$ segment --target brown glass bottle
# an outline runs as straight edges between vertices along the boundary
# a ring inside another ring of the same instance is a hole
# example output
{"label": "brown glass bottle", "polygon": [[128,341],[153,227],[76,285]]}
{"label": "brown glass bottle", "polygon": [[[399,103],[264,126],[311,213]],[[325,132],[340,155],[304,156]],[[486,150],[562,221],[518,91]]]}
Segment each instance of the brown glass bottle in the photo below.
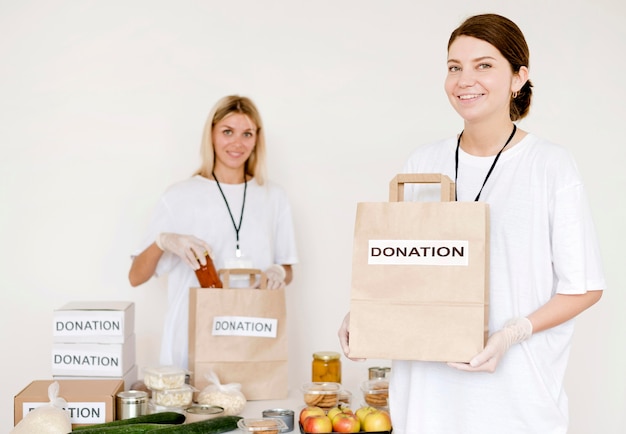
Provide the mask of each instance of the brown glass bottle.
{"label": "brown glass bottle", "polygon": [[[200,264],[200,268],[195,271],[197,277],[201,287],[204,288],[222,288],[222,283],[216,270],[212,260],[207,251],[205,253],[206,265]],[[201,262],[198,260],[199,264]]]}

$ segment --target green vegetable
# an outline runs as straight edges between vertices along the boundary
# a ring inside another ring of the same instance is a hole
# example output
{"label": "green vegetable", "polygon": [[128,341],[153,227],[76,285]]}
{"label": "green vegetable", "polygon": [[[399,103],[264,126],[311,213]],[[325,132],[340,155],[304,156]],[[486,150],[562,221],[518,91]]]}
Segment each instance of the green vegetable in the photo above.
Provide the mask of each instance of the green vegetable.
{"label": "green vegetable", "polygon": [[237,422],[243,417],[237,416],[220,416],[212,419],[180,425],[157,428],[151,431],[148,431],[149,434],[218,434],[236,430],[238,429]]}
{"label": "green vegetable", "polygon": [[83,434],[142,434],[154,431],[156,429],[165,427],[171,425],[148,423],[135,423],[133,424],[123,425],[119,424],[106,426],[103,424],[93,425],[89,427],[80,427],[83,429],[71,431],[72,433],[77,432]]}
{"label": "green vegetable", "polygon": [[132,418],[117,420],[100,424],[80,426],[74,428],[72,432],[79,432],[87,434],[86,431],[96,428],[115,427],[139,424],[182,424],[186,419],[185,415],[177,412],[162,412],[139,416]]}

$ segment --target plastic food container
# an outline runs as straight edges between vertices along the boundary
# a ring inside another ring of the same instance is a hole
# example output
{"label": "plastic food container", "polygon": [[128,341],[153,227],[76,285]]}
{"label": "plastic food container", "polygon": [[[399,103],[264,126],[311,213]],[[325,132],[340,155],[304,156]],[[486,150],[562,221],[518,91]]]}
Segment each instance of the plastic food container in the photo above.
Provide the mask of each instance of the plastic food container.
{"label": "plastic food container", "polygon": [[339,401],[339,395],[342,390],[340,383],[328,382],[313,382],[302,385],[302,390],[304,397],[304,403],[308,406],[316,406],[327,409],[337,406]]}
{"label": "plastic food container", "polygon": [[352,393],[348,390],[346,390],[342,389],[338,394],[338,405],[340,406],[344,406],[351,407],[352,403]]}
{"label": "plastic food container", "polygon": [[282,420],[286,426],[281,432],[291,432],[294,428],[294,411],[286,409],[280,409],[272,409],[264,410],[262,413],[263,418],[273,418]]}
{"label": "plastic food container", "polygon": [[209,405],[194,404],[187,408],[186,408],[184,413],[186,418],[185,420],[185,424],[211,419],[220,416],[224,416],[224,410],[222,407]]}
{"label": "plastic food container", "polygon": [[187,407],[192,404],[194,388],[183,383],[183,386],[178,388],[162,390],[154,390],[152,393],[152,399],[156,405],[168,407]]}
{"label": "plastic food container", "polygon": [[251,419],[242,419],[238,421],[238,427],[242,432],[251,433],[274,434],[278,434],[287,428],[286,424],[280,419],[269,418]]}
{"label": "plastic food container", "polygon": [[389,385],[388,380],[377,379],[375,380],[369,380],[362,383],[361,388],[364,400],[366,405],[377,408],[385,409],[388,407]]}
{"label": "plastic food container", "polygon": [[169,407],[158,405],[157,406],[151,398],[148,403],[148,414],[153,414],[167,412],[176,412],[184,415],[185,413],[185,408],[177,407]]}
{"label": "plastic food container", "polygon": [[144,368],[144,384],[150,389],[154,391],[159,390],[174,389],[179,388],[185,385],[185,380],[187,372],[183,369],[171,366],[162,366],[158,367]]}

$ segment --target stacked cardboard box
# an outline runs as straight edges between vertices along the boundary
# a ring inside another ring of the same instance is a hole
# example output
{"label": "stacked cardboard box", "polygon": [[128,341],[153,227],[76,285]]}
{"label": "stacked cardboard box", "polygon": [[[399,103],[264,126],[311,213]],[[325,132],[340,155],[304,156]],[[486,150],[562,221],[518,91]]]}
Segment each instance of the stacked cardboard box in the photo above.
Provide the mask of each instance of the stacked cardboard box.
{"label": "stacked cardboard box", "polygon": [[75,302],[69,303],[53,312],[52,380],[34,380],[14,397],[14,424],[18,424],[29,412],[38,407],[49,403],[48,387],[56,380],[59,384],[59,396],[67,401],[67,407],[73,427],[88,424],[109,422],[116,419],[116,397],[119,392],[126,390],[137,380],[137,371],[135,349],[134,316],[134,303],[122,301],[97,301],[93,302]]}
{"label": "stacked cardboard box", "polygon": [[71,302],[54,311],[53,322],[52,373],[54,379],[123,379],[125,391],[137,380],[137,374],[134,323],[134,303],[125,301],[92,301],[90,302]]}
{"label": "stacked cardboard box", "polygon": [[119,392],[123,391],[124,385],[122,380],[111,379],[89,380],[71,379],[73,380],[34,380],[14,397],[14,424],[16,425],[31,411],[37,408],[50,403],[49,386],[55,381],[59,382],[59,396],[67,402],[67,408],[73,428],[77,426],[109,422],[116,419],[116,397]]}

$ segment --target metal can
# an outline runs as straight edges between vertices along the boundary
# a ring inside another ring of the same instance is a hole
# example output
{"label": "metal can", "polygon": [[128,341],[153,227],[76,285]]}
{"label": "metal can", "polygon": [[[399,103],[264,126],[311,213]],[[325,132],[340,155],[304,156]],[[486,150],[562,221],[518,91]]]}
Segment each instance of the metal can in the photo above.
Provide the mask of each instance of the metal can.
{"label": "metal can", "polygon": [[294,427],[294,411],[286,409],[270,409],[262,411],[263,418],[270,418],[279,419],[283,421],[287,427],[279,431],[282,432],[289,432],[293,431]]}
{"label": "metal can", "polygon": [[369,370],[369,380],[384,379],[388,379],[390,375],[391,368],[389,367],[370,367]]}
{"label": "metal can", "polygon": [[341,364],[339,352],[323,351],[321,352],[317,352],[313,354],[312,371],[312,382],[328,382],[341,383]]}
{"label": "metal can", "polygon": [[116,398],[117,408],[116,418],[117,420],[133,418],[147,414],[148,393],[144,391],[132,390],[117,393],[117,400]]}

